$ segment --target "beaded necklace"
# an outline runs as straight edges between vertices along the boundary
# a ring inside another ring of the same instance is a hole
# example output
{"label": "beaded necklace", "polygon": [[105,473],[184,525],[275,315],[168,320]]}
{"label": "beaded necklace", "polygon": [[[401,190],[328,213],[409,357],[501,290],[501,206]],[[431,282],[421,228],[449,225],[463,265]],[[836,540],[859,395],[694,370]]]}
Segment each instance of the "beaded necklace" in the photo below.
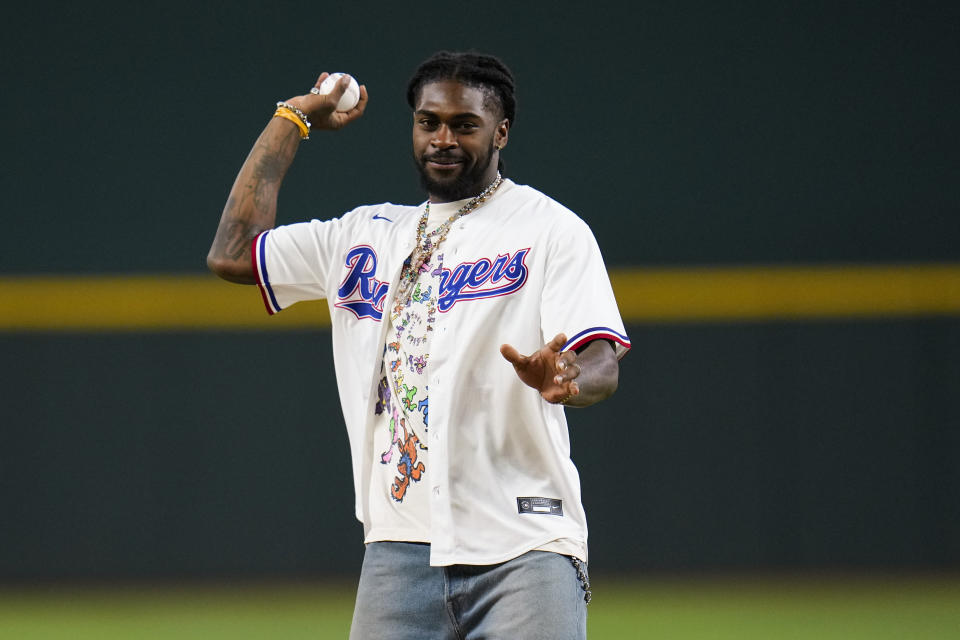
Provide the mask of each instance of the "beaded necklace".
{"label": "beaded necklace", "polygon": [[489,185],[477,196],[473,198],[430,233],[425,232],[430,211],[430,204],[428,200],[417,228],[416,245],[411,255],[404,264],[400,277],[400,281],[396,298],[397,308],[402,308],[410,302],[414,286],[419,277],[421,269],[430,259],[434,251],[445,239],[453,223],[461,217],[470,213],[481,205],[485,200],[491,196],[502,183],[502,176],[498,172],[495,180]]}

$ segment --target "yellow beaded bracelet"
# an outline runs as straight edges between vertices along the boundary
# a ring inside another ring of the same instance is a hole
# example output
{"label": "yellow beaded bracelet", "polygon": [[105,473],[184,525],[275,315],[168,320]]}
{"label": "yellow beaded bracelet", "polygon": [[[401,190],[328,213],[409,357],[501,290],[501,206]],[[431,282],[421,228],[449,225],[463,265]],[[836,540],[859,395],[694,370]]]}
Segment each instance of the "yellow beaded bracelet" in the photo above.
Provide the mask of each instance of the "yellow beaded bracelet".
{"label": "yellow beaded bracelet", "polygon": [[282,106],[277,108],[273,116],[286,119],[296,124],[300,131],[301,139],[309,139],[309,127],[304,121],[288,108]]}

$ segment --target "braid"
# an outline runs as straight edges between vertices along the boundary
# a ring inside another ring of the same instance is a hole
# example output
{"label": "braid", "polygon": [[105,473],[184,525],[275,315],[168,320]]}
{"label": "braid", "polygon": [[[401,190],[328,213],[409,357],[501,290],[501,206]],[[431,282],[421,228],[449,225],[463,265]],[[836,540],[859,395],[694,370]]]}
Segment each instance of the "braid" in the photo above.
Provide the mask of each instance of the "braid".
{"label": "braid", "polygon": [[414,109],[424,84],[439,80],[454,80],[468,86],[476,87],[484,92],[487,99],[493,101],[503,117],[513,124],[516,116],[515,84],[512,72],[502,61],[494,56],[473,52],[461,52],[441,51],[432,55],[421,64],[409,81],[407,91],[407,101],[411,109]]}

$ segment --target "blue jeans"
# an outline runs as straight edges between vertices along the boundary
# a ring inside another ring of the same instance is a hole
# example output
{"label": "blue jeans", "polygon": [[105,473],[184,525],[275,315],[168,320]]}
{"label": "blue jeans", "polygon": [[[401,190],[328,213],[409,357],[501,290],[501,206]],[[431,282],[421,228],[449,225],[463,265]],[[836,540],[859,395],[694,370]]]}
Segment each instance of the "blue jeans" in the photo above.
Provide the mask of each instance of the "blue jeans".
{"label": "blue jeans", "polygon": [[586,595],[589,589],[586,567],[581,562],[579,570],[570,557],[548,552],[532,551],[504,563],[493,565],[456,565],[444,567],[429,567],[430,545],[398,542],[375,542],[366,545],[350,636],[351,640],[580,640],[586,639]]}

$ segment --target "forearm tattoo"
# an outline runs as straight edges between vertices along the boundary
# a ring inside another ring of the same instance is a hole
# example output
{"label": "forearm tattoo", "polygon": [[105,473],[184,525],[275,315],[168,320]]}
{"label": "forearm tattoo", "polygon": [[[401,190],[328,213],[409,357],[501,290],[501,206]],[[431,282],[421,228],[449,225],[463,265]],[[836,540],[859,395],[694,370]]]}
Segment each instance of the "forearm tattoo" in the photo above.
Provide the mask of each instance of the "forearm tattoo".
{"label": "forearm tattoo", "polygon": [[220,251],[223,256],[232,260],[243,258],[253,237],[260,231],[246,220],[239,221],[231,221],[225,225],[222,241],[222,246],[219,246]]}
{"label": "forearm tattoo", "polygon": [[273,227],[275,223],[277,196],[281,182],[296,150],[296,142],[281,141],[278,145],[261,141],[257,144],[255,156],[250,158],[250,168],[240,188],[231,193],[226,204],[222,221],[216,239],[215,250],[217,254],[231,260],[240,260],[247,255],[251,241],[260,231]]}

